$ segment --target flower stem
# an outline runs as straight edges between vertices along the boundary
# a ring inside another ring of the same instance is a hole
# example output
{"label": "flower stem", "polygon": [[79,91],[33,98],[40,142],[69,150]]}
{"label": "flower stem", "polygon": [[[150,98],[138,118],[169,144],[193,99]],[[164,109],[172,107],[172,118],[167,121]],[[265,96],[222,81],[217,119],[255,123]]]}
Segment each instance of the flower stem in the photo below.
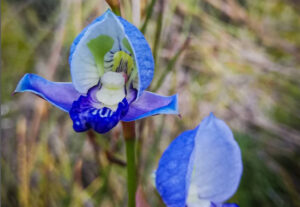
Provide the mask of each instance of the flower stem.
{"label": "flower stem", "polygon": [[135,142],[136,138],[135,133],[135,122],[122,122],[123,132],[126,148],[127,168],[127,178],[128,198],[128,207],[135,207],[135,197],[137,185],[136,162],[135,164]]}

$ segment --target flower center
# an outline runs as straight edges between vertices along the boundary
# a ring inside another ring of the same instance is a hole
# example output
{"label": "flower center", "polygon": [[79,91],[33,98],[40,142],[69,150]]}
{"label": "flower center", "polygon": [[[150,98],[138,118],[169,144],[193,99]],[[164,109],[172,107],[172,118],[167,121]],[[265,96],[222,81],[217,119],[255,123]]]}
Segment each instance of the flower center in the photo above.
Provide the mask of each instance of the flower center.
{"label": "flower center", "polygon": [[123,51],[119,51],[115,53],[113,57],[114,62],[112,67],[112,71],[120,72],[124,72],[129,75],[131,72],[134,65],[134,63],[132,57],[130,55]]}
{"label": "flower center", "polygon": [[118,105],[125,97],[125,87],[124,89],[125,83],[125,78],[123,74],[124,73],[113,72],[109,71],[109,72],[104,73],[100,80],[102,85],[100,89],[96,94],[96,96],[97,100],[104,104],[104,106],[109,108],[113,110],[114,111],[117,109]]}

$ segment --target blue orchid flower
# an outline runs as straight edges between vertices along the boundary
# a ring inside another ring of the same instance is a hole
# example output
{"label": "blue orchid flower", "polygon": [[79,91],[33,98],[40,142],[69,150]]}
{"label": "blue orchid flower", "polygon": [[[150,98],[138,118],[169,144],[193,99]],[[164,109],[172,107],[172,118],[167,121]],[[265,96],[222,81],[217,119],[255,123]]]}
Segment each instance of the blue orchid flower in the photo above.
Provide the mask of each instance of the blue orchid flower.
{"label": "blue orchid flower", "polygon": [[178,114],[177,99],[177,95],[168,97],[155,94],[144,90],[150,85],[152,80],[154,71],[154,62],[150,47],[141,32],[133,25],[109,10],[107,10],[103,15],[97,18],[90,24],[77,36],[72,45],[70,51],[69,61],[72,79],[72,83],[52,82],[33,74],[27,74],[21,79],[16,88],[15,92],[22,92],[29,91],[43,98],[55,106],[69,113],[73,123],[73,127],[75,131],[80,132],[85,131],[91,128],[100,133],[105,133],[114,127],[120,120],[125,121],[131,121],[158,114]]}
{"label": "blue orchid flower", "polygon": [[156,187],[164,202],[169,207],[238,207],[238,204],[222,204],[234,194],[237,189],[242,173],[242,164],[240,148],[235,140],[231,131],[224,121],[216,118],[211,112],[210,116],[206,117],[195,129],[186,131],[179,135],[169,146],[163,154],[159,162],[158,168],[155,175],[156,179],[155,181]]}

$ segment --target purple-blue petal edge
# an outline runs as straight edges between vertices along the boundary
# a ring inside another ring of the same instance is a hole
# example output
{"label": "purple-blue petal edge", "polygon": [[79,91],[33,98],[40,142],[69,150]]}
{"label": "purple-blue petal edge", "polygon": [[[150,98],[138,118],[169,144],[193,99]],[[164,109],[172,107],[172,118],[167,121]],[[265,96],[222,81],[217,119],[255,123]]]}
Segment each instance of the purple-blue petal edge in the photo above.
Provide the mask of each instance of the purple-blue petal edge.
{"label": "purple-blue petal edge", "polygon": [[31,92],[40,97],[44,99],[58,108],[68,113],[72,106],[73,102],[79,98],[80,94],[74,88],[72,83],[56,82],[52,82],[45,79],[37,75],[33,74],[25,74],[21,80],[19,82],[14,92],[14,93],[25,92]]}
{"label": "purple-blue petal edge", "polygon": [[137,100],[130,104],[129,109],[127,113],[121,120],[124,121],[132,121],[136,120],[150,116],[160,114],[179,114],[178,109],[178,96],[177,94],[172,96],[162,96],[151,92],[145,91],[144,91],[141,96]]}

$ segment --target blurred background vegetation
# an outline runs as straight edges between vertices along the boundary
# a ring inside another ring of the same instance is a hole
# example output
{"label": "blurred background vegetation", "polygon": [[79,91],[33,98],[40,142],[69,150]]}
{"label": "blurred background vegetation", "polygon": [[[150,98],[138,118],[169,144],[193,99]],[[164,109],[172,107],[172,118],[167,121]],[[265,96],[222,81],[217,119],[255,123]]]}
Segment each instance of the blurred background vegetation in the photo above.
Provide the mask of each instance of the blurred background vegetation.
{"label": "blurred background vegetation", "polygon": [[[230,201],[239,203],[241,207],[261,206],[266,207],[300,207],[300,39],[300,2],[296,0],[271,0],[267,1],[255,0],[121,0],[121,15],[132,22],[143,31],[152,49],[156,61],[155,76],[150,89],[166,95],[178,93],[181,118],[173,116],[158,116],[137,121],[139,174],[140,194],[144,194],[150,207],[164,206],[153,186],[151,176],[163,151],[176,136],[184,130],[193,128],[211,111],[228,123],[233,130],[242,150],[244,165],[244,172],[240,186],[235,196]],[[121,138],[121,126],[102,136],[91,133],[75,133],[68,115],[29,93],[11,96],[21,76],[29,72],[36,73],[51,80],[62,81],[71,81],[68,62],[69,49],[73,40],[83,27],[106,10],[109,6],[102,0],[1,0],[2,61],[1,88],[2,99],[1,114],[2,118],[1,145],[1,198],[3,207],[34,207],[75,206],[96,207],[126,206],[126,177],[124,144]]]}

